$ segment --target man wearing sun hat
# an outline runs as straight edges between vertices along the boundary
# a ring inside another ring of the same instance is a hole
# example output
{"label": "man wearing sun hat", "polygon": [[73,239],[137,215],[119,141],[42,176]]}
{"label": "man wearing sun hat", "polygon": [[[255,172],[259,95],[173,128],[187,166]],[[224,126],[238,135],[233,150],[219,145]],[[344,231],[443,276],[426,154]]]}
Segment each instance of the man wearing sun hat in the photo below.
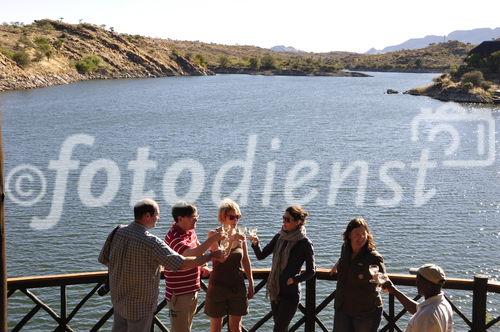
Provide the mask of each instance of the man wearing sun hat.
{"label": "man wearing sun hat", "polygon": [[383,286],[400,301],[407,311],[413,314],[406,329],[406,332],[449,332],[453,331],[453,312],[451,306],[445,298],[442,288],[445,281],[445,274],[442,268],[434,264],[425,264],[417,269],[410,269],[410,273],[417,275],[416,284],[419,295],[423,296],[426,300],[419,304],[407,296],[394,286],[389,279]]}

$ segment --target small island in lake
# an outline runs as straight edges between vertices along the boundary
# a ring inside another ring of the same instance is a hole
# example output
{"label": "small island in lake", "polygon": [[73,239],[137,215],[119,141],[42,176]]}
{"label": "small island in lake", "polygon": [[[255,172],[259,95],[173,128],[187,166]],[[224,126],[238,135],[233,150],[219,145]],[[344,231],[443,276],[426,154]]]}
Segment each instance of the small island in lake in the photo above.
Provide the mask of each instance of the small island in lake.
{"label": "small island in lake", "polygon": [[486,41],[471,50],[465,59],[463,64],[458,67],[452,68],[449,73],[446,73],[434,79],[434,83],[428,86],[409,90],[404,93],[415,95],[423,95],[445,101],[480,103],[500,103],[500,39],[492,41]]}

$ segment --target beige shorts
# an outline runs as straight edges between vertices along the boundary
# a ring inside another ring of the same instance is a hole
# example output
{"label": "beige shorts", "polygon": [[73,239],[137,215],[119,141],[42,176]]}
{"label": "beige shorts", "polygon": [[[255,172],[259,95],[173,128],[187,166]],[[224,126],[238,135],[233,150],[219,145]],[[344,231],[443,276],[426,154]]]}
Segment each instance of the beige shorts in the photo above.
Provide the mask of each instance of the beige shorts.
{"label": "beige shorts", "polygon": [[228,287],[209,285],[206,297],[204,311],[209,317],[216,318],[220,318],[227,315],[240,316],[245,316],[248,312],[248,302],[246,288],[244,284],[236,287]]}

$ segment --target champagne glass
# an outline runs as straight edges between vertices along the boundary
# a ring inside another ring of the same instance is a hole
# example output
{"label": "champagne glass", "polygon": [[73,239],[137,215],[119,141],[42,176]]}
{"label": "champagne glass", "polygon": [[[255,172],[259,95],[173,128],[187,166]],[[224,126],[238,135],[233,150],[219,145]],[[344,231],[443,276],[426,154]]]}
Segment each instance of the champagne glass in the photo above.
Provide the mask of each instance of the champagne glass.
{"label": "champagne glass", "polygon": [[388,289],[386,288],[382,288],[382,286],[385,282],[389,280],[388,275],[384,273],[378,273],[378,282],[379,286],[377,287],[378,289],[383,291],[387,293],[388,291]]}
{"label": "champagne glass", "polygon": [[380,283],[380,279],[379,266],[377,265],[369,265],[369,272],[372,277],[373,278],[369,281],[372,283],[376,283],[377,284],[376,289],[377,293],[381,291]]}
{"label": "champagne glass", "polygon": [[257,228],[251,228],[248,230],[248,234],[252,237],[256,237],[257,235]]}
{"label": "champagne glass", "polygon": [[225,239],[220,241],[219,245],[219,249],[225,252],[226,255],[229,248],[230,243],[229,238],[229,234],[231,229],[230,225],[227,225],[223,224],[221,228],[221,234],[226,237]]}
{"label": "champagne glass", "polygon": [[242,235],[246,235],[247,233],[247,227],[237,227],[237,234]]}

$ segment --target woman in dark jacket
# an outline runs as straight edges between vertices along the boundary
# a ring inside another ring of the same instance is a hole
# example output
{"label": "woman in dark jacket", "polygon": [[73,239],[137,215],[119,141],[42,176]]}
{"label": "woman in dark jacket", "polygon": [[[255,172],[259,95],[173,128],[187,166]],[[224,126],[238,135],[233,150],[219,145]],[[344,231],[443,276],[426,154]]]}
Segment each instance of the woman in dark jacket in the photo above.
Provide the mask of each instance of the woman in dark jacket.
{"label": "woman in dark jacket", "polygon": [[[271,271],[267,283],[267,293],[270,299],[274,322],[274,327],[273,331],[278,332],[288,331],[288,327],[298,307],[300,296],[299,283],[307,280],[313,277],[315,273],[314,252],[312,242],[306,237],[305,222],[308,214],[302,207],[295,205],[287,208],[283,216],[283,223],[280,232],[274,236],[272,240],[261,250],[258,237],[250,237],[252,243],[252,247],[258,260],[262,260],[272,253],[273,255]],[[306,270],[301,273],[301,268],[304,262],[306,263]]]}
{"label": "woman in dark jacket", "polygon": [[377,252],[373,236],[364,217],[359,217],[350,221],[343,235],[344,241],[341,251],[341,257],[329,273],[337,273],[337,287],[335,301],[334,332],[376,332],[379,326],[383,309],[381,297],[376,288],[377,284],[372,282],[372,276],[369,270],[369,265],[377,265],[380,273],[386,272],[382,256]]}

